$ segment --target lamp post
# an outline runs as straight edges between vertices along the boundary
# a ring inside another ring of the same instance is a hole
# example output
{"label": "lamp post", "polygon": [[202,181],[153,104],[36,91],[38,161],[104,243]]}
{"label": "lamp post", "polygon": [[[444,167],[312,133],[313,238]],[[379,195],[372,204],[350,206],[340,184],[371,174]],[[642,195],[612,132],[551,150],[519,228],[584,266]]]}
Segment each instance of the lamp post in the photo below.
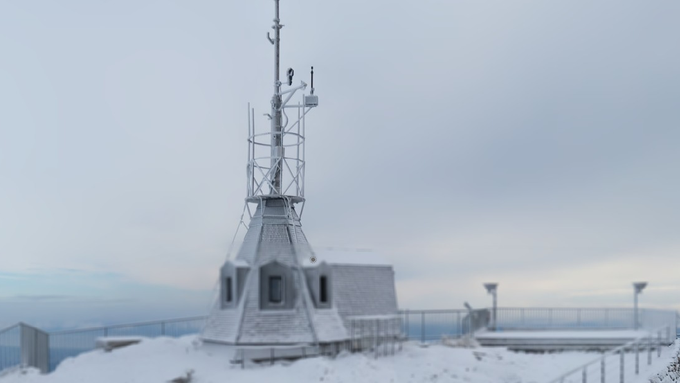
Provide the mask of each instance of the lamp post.
{"label": "lamp post", "polygon": [[638,330],[639,326],[638,303],[638,296],[643,290],[647,285],[647,282],[635,282],[633,283],[634,289],[634,330]]}
{"label": "lamp post", "polygon": [[484,286],[489,294],[491,294],[493,298],[492,311],[491,329],[494,331],[496,330],[497,312],[497,289],[498,283],[485,283]]}

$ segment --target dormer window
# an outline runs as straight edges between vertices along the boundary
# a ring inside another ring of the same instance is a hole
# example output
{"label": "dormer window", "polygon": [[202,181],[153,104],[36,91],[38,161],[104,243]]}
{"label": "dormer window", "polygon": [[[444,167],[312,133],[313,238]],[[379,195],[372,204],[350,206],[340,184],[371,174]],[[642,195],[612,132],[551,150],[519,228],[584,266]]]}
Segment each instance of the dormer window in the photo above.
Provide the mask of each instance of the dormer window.
{"label": "dormer window", "polygon": [[233,294],[232,279],[231,277],[227,277],[225,281],[225,302],[230,303],[233,301]]}
{"label": "dormer window", "polygon": [[272,303],[279,304],[283,302],[283,280],[281,276],[269,276],[269,302]]}
{"label": "dormer window", "polygon": [[326,276],[321,276],[319,282],[319,302],[323,304],[329,303],[328,302],[328,281]]}

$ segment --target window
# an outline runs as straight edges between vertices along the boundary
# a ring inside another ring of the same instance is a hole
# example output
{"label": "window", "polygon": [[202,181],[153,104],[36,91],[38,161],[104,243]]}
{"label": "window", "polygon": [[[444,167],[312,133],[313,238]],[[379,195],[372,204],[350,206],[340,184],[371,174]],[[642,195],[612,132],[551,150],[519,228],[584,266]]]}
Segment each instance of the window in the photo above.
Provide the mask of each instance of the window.
{"label": "window", "polygon": [[225,301],[228,302],[232,302],[233,297],[232,286],[232,279],[231,277],[227,277],[225,283]]}
{"label": "window", "polygon": [[283,303],[283,281],[281,276],[269,276],[269,301],[272,303]]}
{"label": "window", "polygon": [[328,301],[327,276],[321,276],[320,278],[319,291],[319,299],[320,303],[327,303]]}

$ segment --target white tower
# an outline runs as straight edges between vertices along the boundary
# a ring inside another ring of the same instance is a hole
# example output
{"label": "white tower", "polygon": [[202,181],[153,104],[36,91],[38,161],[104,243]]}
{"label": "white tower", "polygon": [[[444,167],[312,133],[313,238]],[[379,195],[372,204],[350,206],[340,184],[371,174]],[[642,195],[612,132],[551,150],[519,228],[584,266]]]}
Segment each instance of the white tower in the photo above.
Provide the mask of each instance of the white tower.
{"label": "white tower", "polygon": [[310,95],[302,95],[301,102],[290,103],[296,92],[306,90],[307,83],[293,86],[294,71],[290,69],[286,72],[287,90],[280,79],[280,35],[279,0],[275,0],[274,37],[267,35],[275,50],[274,93],[271,100],[270,129],[259,133],[255,127],[255,112],[248,106],[249,124],[246,209],[250,218],[244,240],[235,259],[227,260],[220,270],[220,291],[201,336],[205,342],[241,345],[262,345],[305,344],[320,345],[346,342],[350,337],[350,322],[362,317],[389,316],[398,313],[392,266],[388,263],[364,253],[357,259],[356,255],[333,260],[313,252],[301,228],[300,217],[304,207],[305,147],[305,117],[310,110],[318,105],[318,99],[314,92],[312,67]]}

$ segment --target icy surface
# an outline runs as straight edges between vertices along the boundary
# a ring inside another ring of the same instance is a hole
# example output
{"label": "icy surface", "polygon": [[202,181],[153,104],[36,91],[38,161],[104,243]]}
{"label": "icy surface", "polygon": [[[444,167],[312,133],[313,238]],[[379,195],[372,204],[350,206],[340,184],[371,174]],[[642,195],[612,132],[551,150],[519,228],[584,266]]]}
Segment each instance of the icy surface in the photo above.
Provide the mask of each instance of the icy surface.
{"label": "icy surface", "polygon": [[[64,383],[83,382],[114,383],[127,382],[132,383],[167,382],[182,376],[189,370],[194,370],[192,383],[242,382],[247,383],[277,382],[281,383],[316,382],[356,383],[361,382],[446,382],[493,383],[548,382],[553,378],[594,358],[596,354],[572,352],[545,354],[531,354],[515,353],[499,348],[480,348],[468,349],[433,346],[422,348],[414,344],[405,344],[404,350],[396,355],[375,359],[369,354],[342,354],[335,359],[323,358],[310,358],[291,363],[278,363],[272,367],[266,364],[241,370],[239,366],[230,364],[228,353],[222,353],[219,348],[202,348],[194,337],[184,337],[177,339],[166,338],[146,339],[140,344],[108,352],[93,351],[65,361],[50,375],[40,375],[34,370],[15,372],[0,378],[0,383]],[[668,363],[671,353],[667,351],[662,359],[656,359],[651,369],[645,370],[638,380],[631,383],[642,382],[654,372],[662,370]]]}

